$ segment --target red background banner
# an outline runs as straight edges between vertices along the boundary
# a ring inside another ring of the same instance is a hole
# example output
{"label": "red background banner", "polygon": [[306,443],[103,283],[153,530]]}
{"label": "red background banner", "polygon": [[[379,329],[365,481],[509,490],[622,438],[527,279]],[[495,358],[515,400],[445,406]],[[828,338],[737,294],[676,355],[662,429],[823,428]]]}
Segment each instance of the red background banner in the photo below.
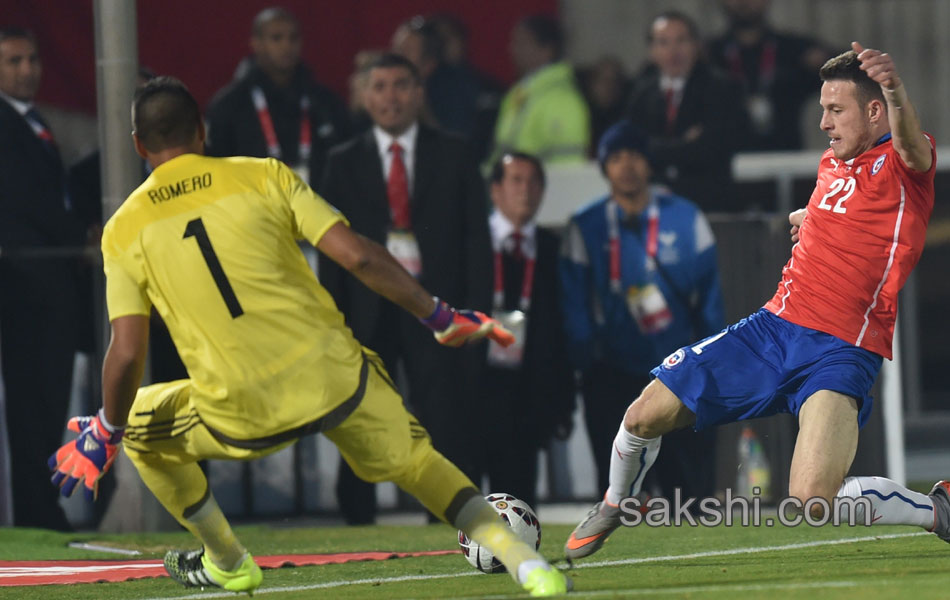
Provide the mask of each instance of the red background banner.
{"label": "red background banner", "polygon": [[[353,68],[353,57],[359,50],[387,48],[393,31],[400,22],[414,15],[444,12],[459,16],[469,28],[469,54],[475,65],[506,83],[515,77],[508,54],[509,31],[519,18],[534,13],[556,14],[557,0],[402,0],[395,2],[388,0],[285,0],[279,3],[298,15],[302,26],[304,59],[319,79],[346,98],[347,79]],[[175,75],[189,86],[203,108],[216,90],[228,83],[239,61],[249,53],[248,44],[252,16],[272,3],[217,0],[140,0],[137,5],[140,62],[160,74]],[[44,77],[37,101],[94,114],[96,101],[93,0],[0,0],[0,26],[18,25],[32,29],[37,36],[44,65]]]}

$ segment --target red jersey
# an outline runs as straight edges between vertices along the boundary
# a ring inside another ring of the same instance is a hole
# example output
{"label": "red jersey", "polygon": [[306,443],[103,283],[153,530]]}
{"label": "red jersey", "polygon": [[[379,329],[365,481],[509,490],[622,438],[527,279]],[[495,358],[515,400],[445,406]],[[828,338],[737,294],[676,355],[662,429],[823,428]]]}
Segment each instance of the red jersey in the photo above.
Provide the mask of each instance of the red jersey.
{"label": "red jersey", "polygon": [[817,184],[807,206],[807,212],[776,293],[764,308],[792,323],[824,332],[890,359],[899,292],[919,258],[924,246],[927,225],[934,204],[934,179],[936,160],[933,137],[925,133],[931,145],[933,161],[927,172],[912,171],[900,158],[890,138],[847,162],[836,159],[830,148],[822,155],[818,170]]}

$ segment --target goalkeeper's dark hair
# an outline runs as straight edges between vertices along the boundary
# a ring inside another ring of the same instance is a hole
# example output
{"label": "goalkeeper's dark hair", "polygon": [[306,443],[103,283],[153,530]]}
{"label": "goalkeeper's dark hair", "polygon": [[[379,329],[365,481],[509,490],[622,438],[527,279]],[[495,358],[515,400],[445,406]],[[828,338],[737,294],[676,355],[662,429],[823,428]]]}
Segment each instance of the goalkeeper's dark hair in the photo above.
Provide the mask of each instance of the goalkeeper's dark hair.
{"label": "goalkeeper's dark hair", "polygon": [[863,107],[873,100],[879,100],[886,109],[887,105],[880,85],[874,81],[860,68],[861,64],[857,57],[857,53],[851,49],[826,61],[819,71],[821,81],[852,81],[856,87],[856,94],[859,104]]}
{"label": "goalkeeper's dark hair", "polygon": [[546,184],[546,174],[542,163],[537,156],[523,152],[514,151],[507,152],[497,159],[492,166],[490,177],[490,183],[495,184],[499,183],[504,179],[506,170],[506,165],[515,160],[522,160],[528,162],[534,167],[543,188]]}
{"label": "goalkeeper's dark hair", "polygon": [[185,146],[193,141],[201,125],[201,114],[197,103],[184,84],[176,78],[165,76],[160,76],[150,80],[136,90],[133,100],[132,119],[133,131],[148,151],[154,153],[170,148]]}

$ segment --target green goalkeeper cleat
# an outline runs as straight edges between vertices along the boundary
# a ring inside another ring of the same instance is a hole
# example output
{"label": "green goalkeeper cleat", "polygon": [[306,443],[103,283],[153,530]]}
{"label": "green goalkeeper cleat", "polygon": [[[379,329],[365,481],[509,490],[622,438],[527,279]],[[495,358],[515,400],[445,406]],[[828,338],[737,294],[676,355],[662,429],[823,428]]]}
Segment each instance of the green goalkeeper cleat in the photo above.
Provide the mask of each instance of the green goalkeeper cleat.
{"label": "green goalkeeper cleat", "polygon": [[166,570],[172,578],[187,587],[219,587],[230,591],[251,593],[260,586],[263,577],[262,572],[249,553],[245,557],[240,566],[232,571],[226,571],[216,566],[205,554],[203,549],[192,551],[180,551],[174,550],[167,552],[164,558],[164,565]]}
{"label": "green goalkeeper cleat", "polygon": [[551,567],[545,567],[541,566],[534,569],[529,572],[522,584],[524,590],[528,591],[532,597],[548,597],[557,596],[565,594],[573,588],[571,579],[558,570]]}

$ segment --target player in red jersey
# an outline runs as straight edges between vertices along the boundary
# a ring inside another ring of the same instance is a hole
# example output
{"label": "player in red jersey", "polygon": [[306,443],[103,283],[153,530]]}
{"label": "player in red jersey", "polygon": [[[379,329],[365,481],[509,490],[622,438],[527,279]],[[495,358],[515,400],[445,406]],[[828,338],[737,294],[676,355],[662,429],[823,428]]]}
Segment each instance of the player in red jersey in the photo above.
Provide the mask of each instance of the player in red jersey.
{"label": "player in red jersey", "polygon": [[880,477],[846,477],[856,452],[859,430],[872,410],[870,391],[884,356],[889,359],[899,291],[920,256],[934,200],[934,141],[923,132],[891,56],[855,43],[852,50],[829,60],[821,69],[821,128],[830,137],[830,148],[820,159],[816,187],[806,207],[789,215],[794,246],[777,291],[763,309],[718,334],[677,351],[651,372],[656,377],[627,410],[611,451],[610,485],[604,497],[573,532],[564,547],[569,560],[593,554],[619,525],[627,509],[620,501],[638,494],[643,475],[656,458],[662,434],[691,424],[697,429],[782,412],[798,415],[800,429],[792,459],[789,494],[802,504],[815,497],[827,502],[807,504],[813,518],[824,516],[824,506],[834,506],[835,498],[861,501],[853,504],[858,523],[919,525],[950,542],[950,483],[938,482],[927,496]]}

